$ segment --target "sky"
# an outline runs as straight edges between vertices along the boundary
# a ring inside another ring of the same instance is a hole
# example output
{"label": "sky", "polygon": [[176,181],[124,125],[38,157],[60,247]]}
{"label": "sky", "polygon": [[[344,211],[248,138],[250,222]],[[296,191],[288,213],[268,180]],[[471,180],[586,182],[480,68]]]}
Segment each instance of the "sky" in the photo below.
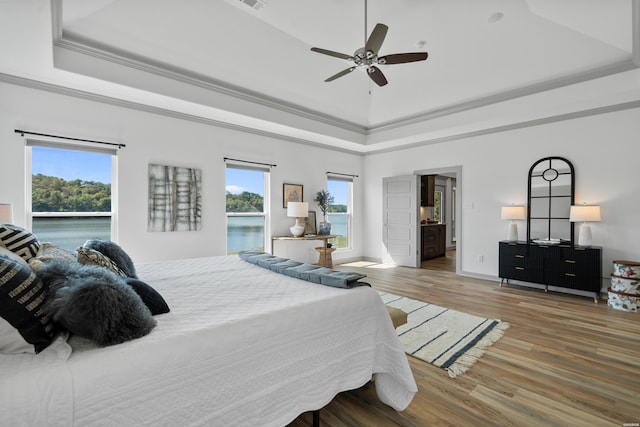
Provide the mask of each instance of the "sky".
{"label": "sky", "polygon": [[[227,168],[226,173],[227,181],[226,190],[233,194],[240,194],[245,191],[258,194],[264,196],[264,193],[262,172],[244,170],[240,169]],[[337,185],[331,185],[327,190],[335,197],[334,204],[347,204],[347,198],[346,185],[342,182],[337,182]],[[307,189],[303,187],[303,201],[312,202],[315,197],[315,191],[311,192]]]}
{"label": "sky", "polygon": [[91,181],[105,183],[111,183],[111,155],[77,151],[53,149],[38,147],[32,147],[32,174],[39,174],[61,178],[68,181],[78,179],[85,181]]}
{"label": "sky", "polygon": [[[54,149],[38,147],[32,147],[32,173],[58,177],[68,181],[78,179],[85,181],[93,181],[105,183],[111,183],[111,156],[106,154]],[[246,191],[264,196],[263,177],[262,172],[239,169],[227,168],[226,173],[227,179],[226,190],[234,194],[239,194]],[[330,183],[328,190],[334,197],[334,204],[347,204],[346,186],[342,182]],[[303,201],[312,201],[316,193],[303,188]]]}

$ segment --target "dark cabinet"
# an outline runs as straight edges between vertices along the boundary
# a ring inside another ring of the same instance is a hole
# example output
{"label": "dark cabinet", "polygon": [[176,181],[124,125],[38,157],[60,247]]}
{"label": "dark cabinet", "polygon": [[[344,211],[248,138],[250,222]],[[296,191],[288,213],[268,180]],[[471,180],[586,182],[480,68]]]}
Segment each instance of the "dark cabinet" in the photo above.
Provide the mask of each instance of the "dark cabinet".
{"label": "dark cabinet", "polygon": [[499,275],[502,280],[509,279],[541,284],[548,285],[586,291],[594,292],[594,300],[598,300],[601,287],[602,250],[599,246],[583,247],[567,245],[541,245],[533,243],[501,241],[499,245]]}
{"label": "dark cabinet", "polygon": [[421,259],[424,260],[441,256],[444,256],[446,252],[446,226],[443,224],[436,224],[434,225],[426,225],[421,227],[422,231],[421,235],[422,244]]}
{"label": "dark cabinet", "polygon": [[435,203],[435,179],[436,175],[422,175],[421,178],[421,206],[433,207]]}

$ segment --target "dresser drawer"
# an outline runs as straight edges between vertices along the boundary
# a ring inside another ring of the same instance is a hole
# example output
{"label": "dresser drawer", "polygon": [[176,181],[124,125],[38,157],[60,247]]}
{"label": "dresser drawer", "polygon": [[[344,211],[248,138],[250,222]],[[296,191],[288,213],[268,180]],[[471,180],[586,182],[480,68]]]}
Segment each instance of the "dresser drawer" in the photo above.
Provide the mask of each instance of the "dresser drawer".
{"label": "dresser drawer", "polygon": [[526,265],[502,265],[502,262],[499,269],[499,276],[503,278],[518,280],[536,283],[543,283],[544,275],[542,270],[538,268],[530,267]]}

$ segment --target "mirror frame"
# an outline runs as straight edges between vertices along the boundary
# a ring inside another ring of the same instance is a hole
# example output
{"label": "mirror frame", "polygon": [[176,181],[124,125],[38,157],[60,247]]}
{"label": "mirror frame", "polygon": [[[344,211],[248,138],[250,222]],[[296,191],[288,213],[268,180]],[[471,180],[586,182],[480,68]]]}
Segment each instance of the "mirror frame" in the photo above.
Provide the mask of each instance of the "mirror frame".
{"label": "mirror frame", "polygon": [[[527,210],[527,242],[532,244],[531,231],[532,209],[532,199],[547,199],[548,213],[546,216],[537,216],[532,219],[537,220],[547,220],[548,239],[551,235],[552,221],[562,221],[566,220],[567,226],[569,230],[570,244],[574,246],[574,226],[569,220],[569,211],[566,217],[553,217],[551,213],[554,198],[570,198],[570,206],[575,204],[575,172],[572,164],[568,159],[561,157],[554,156],[543,158],[534,163],[529,170],[528,177],[528,192],[527,199],[528,203]],[[570,194],[564,194],[558,195],[553,193],[553,182],[562,176],[570,175]],[[540,177],[549,183],[549,188],[546,195],[532,195],[532,178]],[[558,172],[557,164],[553,162],[565,162],[569,169],[569,172]],[[536,167],[548,161],[548,167],[542,173],[536,172]],[[565,240],[561,243],[567,243]]]}

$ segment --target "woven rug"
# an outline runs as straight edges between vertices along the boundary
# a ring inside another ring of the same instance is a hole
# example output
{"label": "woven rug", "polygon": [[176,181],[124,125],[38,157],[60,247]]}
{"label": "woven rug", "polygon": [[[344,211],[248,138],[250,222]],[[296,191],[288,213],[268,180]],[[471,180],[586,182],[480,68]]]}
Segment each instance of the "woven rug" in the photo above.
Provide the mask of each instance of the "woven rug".
{"label": "woven rug", "polygon": [[407,324],[400,326],[397,330],[403,350],[408,354],[448,371],[449,377],[453,378],[467,371],[484,353],[487,348],[499,340],[509,326],[506,322],[479,317],[431,304],[392,294],[378,291],[385,304],[401,309],[408,314]]}

